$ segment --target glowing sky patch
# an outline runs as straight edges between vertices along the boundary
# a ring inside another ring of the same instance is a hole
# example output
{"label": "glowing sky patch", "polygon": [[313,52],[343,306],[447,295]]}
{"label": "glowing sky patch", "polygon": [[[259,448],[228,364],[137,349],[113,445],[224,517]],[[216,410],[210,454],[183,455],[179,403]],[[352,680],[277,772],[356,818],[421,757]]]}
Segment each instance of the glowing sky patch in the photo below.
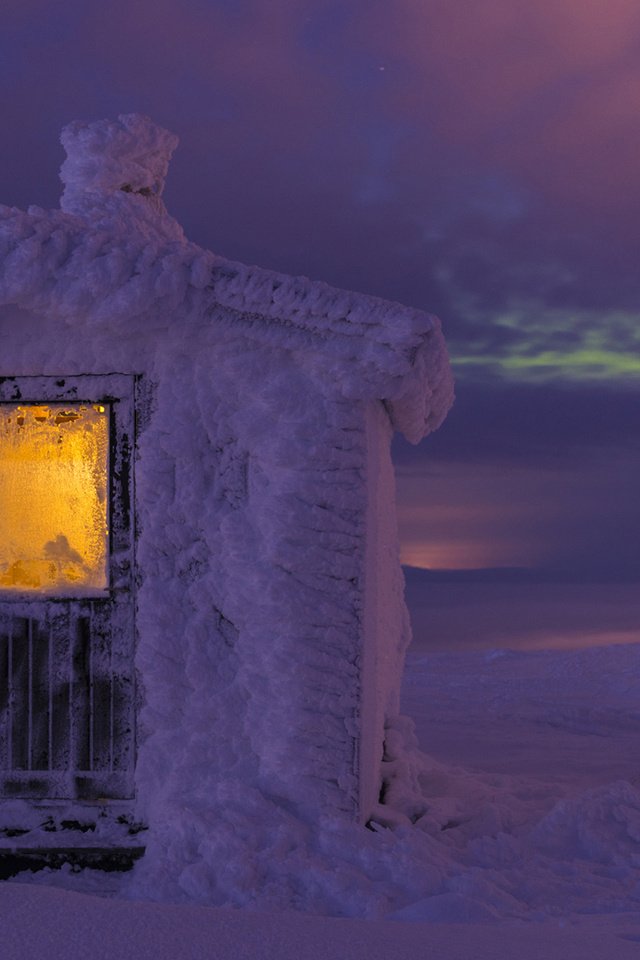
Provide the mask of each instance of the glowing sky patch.
{"label": "glowing sky patch", "polygon": [[631,517],[626,506],[636,490],[640,467],[640,453],[622,446],[603,452],[601,448],[581,453],[558,450],[556,460],[533,467],[529,463],[441,461],[430,470],[401,465],[397,470],[399,498],[398,511],[403,563],[434,569],[455,569],[489,567],[556,567],[573,573],[606,557],[625,563],[637,556],[636,541],[624,541],[629,529],[637,530],[637,516]]}

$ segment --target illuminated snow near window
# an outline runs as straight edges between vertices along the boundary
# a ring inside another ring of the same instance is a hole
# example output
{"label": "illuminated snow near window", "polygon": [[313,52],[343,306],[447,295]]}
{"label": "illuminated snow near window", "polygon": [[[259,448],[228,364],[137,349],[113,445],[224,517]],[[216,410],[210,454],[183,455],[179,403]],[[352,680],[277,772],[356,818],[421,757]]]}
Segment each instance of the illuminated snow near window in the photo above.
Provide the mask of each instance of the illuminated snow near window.
{"label": "illuminated snow near window", "polygon": [[25,593],[50,596],[87,595],[100,593],[108,587],[107,570],[108,536],[107,501],[108,451],[108,411],[104,406],[76,404],[69,405],[1,404],[0,409],[0,594]]}

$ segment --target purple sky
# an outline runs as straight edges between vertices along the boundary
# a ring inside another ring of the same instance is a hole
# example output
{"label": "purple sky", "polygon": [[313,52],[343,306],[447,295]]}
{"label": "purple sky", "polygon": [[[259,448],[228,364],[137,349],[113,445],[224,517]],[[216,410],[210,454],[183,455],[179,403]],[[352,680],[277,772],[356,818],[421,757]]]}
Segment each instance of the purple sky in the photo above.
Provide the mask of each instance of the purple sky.
{"label": "purple sky", "polygon": [[435,567],[533,566],[554,570],[558,577],[629,579],[639,575],[640,272],[637,267],[640,217],[640,7],[635,0],[487,0],[482,3],[412,0],[116,0],[101,4],[85,0],[4,0],[0,17],[1,122],[4,133],[0,199],[8,205],[58,205],[59,129],[69,121],[142,111],[181,136],[164,199],[191,239],[225,256],[388,297],[441,315],[459,383],[457,405],[440,433],[416,449],[397,444],[401,522],[406,560]]}

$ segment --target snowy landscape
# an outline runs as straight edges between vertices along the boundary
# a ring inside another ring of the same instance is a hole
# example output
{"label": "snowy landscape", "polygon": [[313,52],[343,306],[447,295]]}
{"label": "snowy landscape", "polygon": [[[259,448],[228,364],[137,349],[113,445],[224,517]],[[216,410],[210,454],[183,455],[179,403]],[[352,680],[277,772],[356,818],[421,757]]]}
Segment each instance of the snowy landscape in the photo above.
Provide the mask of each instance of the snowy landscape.
{"label": "snowy landscape", "polygon": [[109,2],[4,0],[0,10],[3,154],[0,195],[0,960],[629,960],[640,957],[640,341],[638,272],[640,5],[632,0],[455,3],[438,0],[283,0],[113,0]]}
{"label": "snowy landscape", "polygon": [[[566,586],[563,605],[561,585],[491,586],[486,587],[497,634],[502,620],[512,623],[512,643],[489,644],[483,632],[447,650],[429,637],[419,603],[413,603],[414,623],[419,630],[408,657],[403,696],[404,711],[413,718],[423,756],[412,769],[425,805],[414,813],[415,823],[370,834],[365,853],[345,837],[331,837],[328,823],[325,852],[333,842],[336,898],[333,918],[276,911],[251,912],[135,901],[126,896],[127,875],[92,871],[23,873],[0,888],[6,957],[15,960],[76,957],[203,958],[421,958],[619,958],[636,957],[640,942],[640,646],[631,627],[640,610],[633,586]],[[483,623],[477,585],[430,584],[426,589],[442,602],[453,592],[467,596],[467,622]],[[617,610],[613,629],[577,638],[583,614],[576,600],[581,593],[586,609]],[[355,867],[369,872],[372,918],[362,921],[363,905],[343,881]],[[414,598],[421,573],[409,570],[410,598]],[[540,611],[541,633],[530,616],[525,599]],[[448,608],[451,620],[460,615],[460,600]],[[516,623],[517,608],[525,615]]]}

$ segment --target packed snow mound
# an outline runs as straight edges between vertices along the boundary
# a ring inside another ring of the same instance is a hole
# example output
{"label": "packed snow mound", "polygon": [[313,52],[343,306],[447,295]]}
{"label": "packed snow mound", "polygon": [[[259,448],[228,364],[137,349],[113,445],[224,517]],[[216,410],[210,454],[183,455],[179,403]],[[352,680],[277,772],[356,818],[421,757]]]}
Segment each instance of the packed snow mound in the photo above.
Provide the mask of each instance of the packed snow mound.
{"label": "packed snow mound", "polygon": [[637,744],[640,733],[640,643],[610,644],[573,650],[458,650],[454,652],[415,652],[409,657],[404,686],[404,708],[415,718],[419,743],[431,756],[413,755],[413,774],[424,803],[424,813],[416,809],[414,849],[416,855],[425,835],[433,842],[428,864],[440,866],[442,882],[438,892],[396,913],[400,919],[469,921],[485,912],[499,919],[536,920],[640,916],[640,779],[638,775]]}
{"label": "packed snow mound", "polygon": [[76,200],[87,194],[109,195],[121,191],[157,198],[162,194],[171,156],[178,143],[178,137],[153,123],[149,118],[138,114],[123,114],[115,121],[102,120],[90,123],[72,122],[63,129],[60,139],[68,155],[59,172],[65,187],[61,205],[64,210],[75,213]]}

